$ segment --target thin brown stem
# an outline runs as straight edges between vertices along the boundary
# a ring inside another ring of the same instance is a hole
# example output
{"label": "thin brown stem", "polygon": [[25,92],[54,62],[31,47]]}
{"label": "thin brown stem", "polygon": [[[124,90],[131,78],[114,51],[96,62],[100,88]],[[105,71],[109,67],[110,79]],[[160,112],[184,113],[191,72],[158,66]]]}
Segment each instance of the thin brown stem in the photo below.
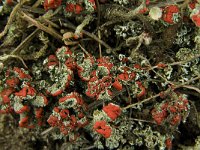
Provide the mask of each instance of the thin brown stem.
{"label": "thin brown stem", "polygon": [[79,46],[87,56],[91,56],[89,54],[85,49],[85,48],[82,47],[81,44],[78,44]]}
{"label": "thin brown stem", "polygon": [[[196,55],[193,57],[189,59],[181,61],[171,63],[167,64],[164,65],[168,66],[172,66],[186,64],[184,63],[190,62],[200,57],[200,54],[199,54],[197,55]],[[149,69],[151,69],[160,68],[158,66],[154,66]]]}
{"label": "thin brown stem", "polygon": [[61,42],[62,40],[62,36],[58,33],[52,28],[50,28],[42,24],[34,19],[27,15],[23,12],[21,12],[22,18],[27,21],[29,22],[38,28],[51,35],[55,38]]}
{"label": "thin brown stem", "polygon": [[121,109],[125,110],[130,108],[134,108],[133,107],[138,105],[141,104],[142,104],[156,98],[160,96],[160,94],[156,94],[156,95],[150,97],[139,102],[132,104],[129,105]]}
{"label": "thin brown stem", "polygon": [[0,39],[7,34],[9,28],[15,17],[17,13],[17,12],[21,6],[21,3],[18,3],[13,9],[11,13],[7,23],[4,29],[0,34]]}
{"label": "thin brown stem", "polygon": [[32,6],[32,8],[37,8],[40,4],[41,6],[41,2],[44,0],[37,0]]}
{"label": "thin brown stem", "polygon": [[7,55],[0,57],[0,61],[5,61],[9,59],[10,58],[15,58],[20,60],[26,69],[27,68],[28,68],[23,59],[20,57],[16,55]]}
{"label": "thin brown stem", "polygon": [[33,32],[23,41],[11,52],[11,55],[15,55],[20,52],[21,49],[25,47],[25,45],[29,43],[39,32],[39,29],[37,29]]}
{"label": "thin brown stem", "polygon": [[55,127],[51,127],[47,129],[40,134],[43,136],[48,133],[52,131],[54,128]]}
{"label": "thin brown stem", "polygon": [[199,93],[200,95],[200,89],[196,87],[189,85],[183,85],[182,87],[193,90]]}

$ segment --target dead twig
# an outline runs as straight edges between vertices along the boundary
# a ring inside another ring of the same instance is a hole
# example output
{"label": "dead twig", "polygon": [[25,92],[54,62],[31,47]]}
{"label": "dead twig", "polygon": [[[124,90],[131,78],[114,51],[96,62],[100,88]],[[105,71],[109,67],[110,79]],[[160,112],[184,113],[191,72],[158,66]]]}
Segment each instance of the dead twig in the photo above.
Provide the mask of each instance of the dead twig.
{"label": "dead twig", "polygon": [[9,28],[14,19],[16,14],[17,14],[17,12],[23,3],[18,3],[13,9],[10,15],[7,23],[4,29],[0,34],[0,39],[7,34]]}
{"label": "dead twig", "polygon": [[41,6],[41,4],[43,0],[37,0],[32,6],[32,8],[37,8],[40,4]]}
{"label": "dead twig", "polygon": [[[100,21],[100,8],[99,1],[97,0],[95,0],[95,2],[97,9],[97,29],[98,33],[97,31],[98,35],[98,38],[101,39],[101,33],[99,29]],[[99,42],[99,56],[101,59],[102,56],[102,52],[101,45]]]}
{"label": "dead twig", "polygon": [[43,17],[41,17],[41,20],[45,23],[55,28],[59,29],[60,27],[56,24],[48,19],[47,19]]}
{"label": "dead twig", "polygon": [[42,132],[41,135],[43,136],[48,133],[52,131],[54,128],[55,127],[51,127],[47,129]]}
{"label": "dead twig", "polygon": [[189,85],[183,85],[182,87],[193,90],[199,93],[200,95],[200,89],[196,87]]}
{"label": "dead twig", "polygon": [[136,106],[144,103],[156,98],[160,96],[160,94],[156,94],[156,95],[150,97],[139,102],[132,104],[131,104],[127,106],[122,108],[124,110],[135,107]]}
{"label": "dead twig", "polygon": [[50,28],[42,24],[34,19],[27,15],[23,12],[20,12],[22,16],[23,19],[29,22],[38,28],[51,35],[55,38],[61,42],[62,42],[62,36],[58,33],[52,28]]}
{"label": "dead twig", "polygon": [[5,61],[9,59],[10,58],[16,58],[20,60],[26,69],[27,68],[28,68],[23,59],[20,57],[16,55],[4,55],[6,56],[1,56],[0,59],[0,61]]}
{"label": "dead twig", "polygon": [[89,54],[85,49],[85,48],[82,47],[81,44],[78,44],[79,46],[87,56],[91,56]]}
{"label": "dead twig", "polygon": [[[106,49],[112,52],[114,56],[118,58],[118,57],[115,51],[114,52],[111,46],[110,46],[106,43],[100,39],[95,35],[85,30],[82,30],[82,33],[86,35],[96,41],[102,45],[106,48],[108,48]],[[72,26],[72,23],[66,23],[62,25],[64,25],[64,26],[74,30],[76,30],[76,28],[73,24]]]}
{"label": "dead twig", "polygon": [[[108,49],[112,51],[112,49],[108,44],[101,40],[96,36],[95,35],[84,30],[82,30],[83,34],[87,35],[88,36],[101,44]],[[115,53],[115,55],[116,55],[116,54]]]}

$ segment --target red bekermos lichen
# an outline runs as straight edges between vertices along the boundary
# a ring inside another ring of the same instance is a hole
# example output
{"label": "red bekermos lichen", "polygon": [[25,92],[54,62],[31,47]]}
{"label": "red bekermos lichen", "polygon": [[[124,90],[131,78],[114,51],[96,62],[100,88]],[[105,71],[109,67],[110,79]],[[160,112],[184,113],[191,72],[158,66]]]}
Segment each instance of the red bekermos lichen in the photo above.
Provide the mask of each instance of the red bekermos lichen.
{"label": "red bekermos lichen", "polygon": [[167,23],[172,24],[177,23],[180,17],[179,10],[178,6],[176,5],[169,5],[165,7],[163,11],[163,15],[162,19]]}
{"label": "red bekermos lichen", "polygon": [[108,138],[111,136],[112,129],[111,128],[109,125],[107,125],[106,121],[102,120],[103,121],[99,121],[95,122],[94,126],[93,127],[95,131],[103,136],[103,137]]}
{"label": "red bekermos lichen", "polygon": [[153,118],[155,122],[159,125],[168,124],[173,126],[177,126],[179,125],[181,121],[185,121],[184,119],[186,118],[189,112],[189,108],[190,106],[188,101],[185,95],[181,95],[174,93],[172,94],[178,98],[176,100],[169,98],[167,98],[167,100],[165,102],[161,103],[154,108],[153,109],[151,112]]}

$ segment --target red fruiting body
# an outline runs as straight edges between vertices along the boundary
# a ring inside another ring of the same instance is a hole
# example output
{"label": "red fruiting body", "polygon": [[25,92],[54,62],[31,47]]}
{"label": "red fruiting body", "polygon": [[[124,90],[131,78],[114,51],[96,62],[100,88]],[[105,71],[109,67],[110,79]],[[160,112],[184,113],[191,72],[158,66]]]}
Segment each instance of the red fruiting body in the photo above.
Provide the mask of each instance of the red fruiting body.
{"label": "red fruiting body", "polygon": [[73,39],[74,38],[76,40],[83,37],[83,33],[81,32],[78,34],[74,33]]}
{"label": "red fruiting body", "polygon": [[88,89],[86,91],[86,95],[91,98],[97,97],[96,96],[99,94],[100,90],[99,92],[99,87],[96,85],[88,85]]}
{"label": "red fruiting body", "polygon": [[160,98],[164,99],[166,96],[165,92],[161,91],[159,94]]}
{"label": "red fruiting body", "polygon": [[16,67],[13,68],[13,69],[16,74],[18,75],[19,79],[31,79],[31,76],[30,75],[25,73],[23,69]]}
{"label": "red fruiting body", "polygon": [[48,67],[53,66],[54,66],[58,65],[58,60],[56,56],[55,55],[51,55],[48,57],[48,61],[47,65]]}
{"label": "red fruiting body", "polygon": [[78,4],[76,4],[75,7],[75,14],[80,14],[83,10],[82,6]]}
{"label": "red fruiting body", "polygon": [[[174,126],[179,125],[180,122],[184,116],[185,112],[187,112],[189,108],[188,100],[186,99],[184,95],[177,95],[178,97],[179,98],[173,101],[171,100],[173,99],[166,99],[166,102],[163,102],[155,107],[152,111],[152,116],[158,125],[162,124],[164,120],[166,124],[167,123],[170,124]],[[167,98],[168,98],[168,96],[164,97]],[[178,93],[173,93],[176,94]]]}
{"label": "red fruiting body", "polygon": [[11,100],[9,97],[10,96],[5,95],[3,97],[2,95],[3,103],[4,104],[9,104]]}
{"label": "red fruiting body", "polygon": [[136,73],[135,72],[131,72],[129,75],[130,80],[131,80],[135,79],[136,75]]}
{"label": "red fruiting body", "polygon": [[74,12],[75,8],[75,4],[69,3],[67,3],[66,6],[66,11],[69,12]]}
{"label": "red fruiting body", "polygon": [[7,78],[6,83],[9,87],[13,87],[13,88],[17,86],[19,83],[19,78],[13,77],[14,78],[8,79]]}
{"label": "red fruiting body", "polygon": [[[65,50],[64,54],[68,57],[70,57],[72,54],[72,52],[69,47],[64,46]],[[63,48],[62,46],[60,49]],[[59,50],[58,48],[57,52]]]}
{"label": "red fruiting body", "polygon": [[116,80],[115,81],[112,85],[113,87],[119,91],[123,90],[122,89],[122,85],[119,81],[118,79]]}
{"label": "red fruiting body", "polygon": [[103,76],[101,80],[99,80],[100,84],[104,85],[103,86],[102,88],[109,87],[111,84],[112,80],[111,76],[104,76],[104,78]]}
{"label": "red fruiting body", "polygon": [[[86,93],[87,96],[92,98],[97,97],[98,97],[103,93],[105,93],[107,88],[112,85],[111,80],[112,78],[109,76],[105,76],[101,78],[103,79],[98,79],[98,77],[97,77],[95,72],[94,72],[90,74],[93,74],[93,78],[92,76],[87,84],[87,88]],[[108,89],[107,92],[109,93],[106,93],[110,95],[111,93]]]}
{"label": "red fruiting body", "polygon": [[59,125],[59,121],[57,117],[52,115],[51,114],[47,121],[52,127],[58,126]]}
{"label": "red fruiting body", "polygon": [[60,112],[60,108],[56,107],[54,107],[53,111],[57,113],[59,113]]}
{"label": "red fruiting body", "polygon": [[95,88],[92,89],[88,88],[85,93],[88,97],[93,98],[95,97],[97,93],[94,91],[97,91],[93,89]]}
{"label": "red fruiting body", "polygon": [[60,128],[60,132],[65,135],[68,135],[69,132],[68,127],[67,129],[65,125],[62,125]]}
{"label": "red fruiting body", "polygon": [[170,105],[169,110],[171,113],[176,113],[177,111],[175,106],[171,106]]}
{"label": "red fruiting body", "polygon": [[106,138],[109,138],[111,135],[112,130],[110,126],[106,125],[106,123],[103,119],[102,121],[99,121],[95,122],[94,126],[93,127],[96,132],[100,134]]}
{"label": "red fruiting body", "polygon": [[77,120],[75,116],[76,115],[71,115],[70,118],[70,123],[72,126],[76,126],[77,122]]}
{"label": "red fruiting body", "polygon": [[76,92],[72,92],[61,98],[59,100],[59,105],[58,107],[54,107],[52,115],[49,117],[48,122],[51,126],[55,127],[55,126],[59,128],[61,133],[65,135],[69,134],[69,136],[74,133],[72,132],[78,130],[78,128],[81,128],[88,124],[88,120],[86,118],[83,113],[83,111],[85,107],[84,103],[80,94]]}
{"label": "red fruiting body", "polygon": [[142,91],[138,94],[137,93],[137,98],[139,98],[143,97],[146,93],[146,89],[145,88],[140,81],[137,81],[136,84],[140,87],[138,88]]}
{"label": "red fruiting body", "polygon": [[188,5],[189,9],[193,10],[194,9],[196,4],[197,4],[197,0],[192,0]]}
{"label": "red fruiting body", "polygon": [[163,110],[167,110],[168,106],[169,106],[167,102],[165,104],[164,102],[161,106],[162,111]]}
{"label": "red fruiting body", "polygon": [[92,4],[93,8],[96,9],[96,7],[95,0],[88,0],[88,2]]}
{"label": "red fruiting body", "polygon": [[67,95],[66,96],[59,99],[59,103],[62,103],[66,101],[71,99],[75,99],[76,100],[75,94],[74,96],[72,93]]}
{"label": "red fruiting body", "polygon": [[133,67],[137,69],[142,69],[142,67],[138,64],[134,64],[134,66]]}
{"label": "red fruiting body", "polygon": [[164,120],[166,119],[167,115],[167,114],[166,110],[159,111],[155,109],[154,109],[151,111],[152,115],[152,116],[155,121],[158,125],[161,125]]}
{"label": "red fruiting body", "polygon": [[61,110],[59,114],[60,114],[61,118],[64,119],[69,117],[69,110],[65,109],[64,109],[62,110]]}
{"label": "red fruiting body", "polygon": [[62,2],[62,0],[44,0],[44,4],[43,4],[46,11],[49,9],[54,9],[60,6]]}
{"label": "red fruiting body", "polygon": [[156,67],[161,68],[165,68],[167,65],[163,63],[160,63],[156,65],[158,66]]}
{"label": "red fruiting body", "polygon": [[72,70],[75,69],[77,64],[76,63],[72,57],[68,58],[65,62],[65,65],[70,69]]}
{"label": "red fruiting body", "polygon": [[121,114],[121,110],[119,106],[115,105],[116,104],[109,103],[108,105],[103,107],[103,111],[107,114],[109,118],[113,121]]}
{"label": "red fruiting body", "polygon": [[172,142],[171,138],[167,138],[165,142],[165,143],[167,150],[171,150],[172,148]]}
{"label": "red fruiting body", "polygon": [[29,117],[27,116],[25,117],[21,119],[20,119],[19,123],[19,127],[27,127],[28,125],[28,121]]}
{"label": "red fruiting body", "polygon": [[36,92],[36,91],[33,87],[29,86],[27,87],[23,87],[19,92],[15,92],[15,94],[16,96],[25,97],[29,95],[30,96],[35,96]]}
{"label": "red fruiting body", "polygon": [[0,114],[5,114],[13,112],[12,111],[12,109],[8,107],[9,108],[0,109]]}
{"label": "red fruiting body", "polygon": [[66,6],[66,11],[69,12],[77,14],[80,14],[83,10],[82,6],[78,4],[67,3]]}
{"label": "red fruiting body", "polygon": [[108,70],[108,74],[110,74],[110,71],[113,66],[114,66],[113,63],[111,63],[109,59],[111,58],[107,57],[100,57],[102,58],[97,59],[98,67],[101,67],[102,66],[107,68]]}
{"label": "red fruiting body", "polygon": [[148,8],[146,7],[140,10],[139,11],[140,14],[143,14],[147,12],[148,10]]}
{"label": "red fruiting body", "polygon": [[6,4],[9,5],[13,5],[13,0],[6,0]]}
{"label": "red fruiting body", "polygon": [[14,89],[12,88],[6,88],[8,89],[3,89],[5,90],[1,91],[0,95],[2,96],[6,96],[4,95],[9,96],[14,92]]}
{"label": "red fruiting body", "polygon": [[165,7],[164,10],[163,17],[162,17],[164,21],[170,24],[173,24],[177,22],[177,20],[174,20],[174,17],[178,17],[179,13],[179,9],[177,5],[169,5]]}
{"label": "red fruiting body", "polygon": [[35,110],[35,116],[37,119],[42,118],[43,110],[43,108],[38,108],[36,109]]}
{"label": "red fruiting body", "polygon": [[191,14],[190,16],[192,20],[198,28],[199,26],[200,28],[200,10],[199,10],[196,12]]}
{"label": "red fruiting body", "polygon": [[181,112],[185,110],[187,111],[187,106],[182,102],[176,102],[175,105],[177,108],[179,112]]}
{"label": "red fruiting body", "polygon": [[172,118],[170,123],[172,124],[170,125],[174,125],[172,126],[177,125],[179,124],[181,120],[181,116],[178,114],[176,115]]}
{"label": "red fruiting body", "polygon": [[56,97],[57,96],[63,93],[63,90],[62,89],[58,89],[55,91],[50,92],[52,96]]}
{"label": "red fruiting body", "polygon": [[123,81],[128,81],[129,80],[129,76],[128,73],[122,73],[118,75],[118,79],[119,79]]}
{"label": "red fruiting body", "polygon": [[80,93],[74,92],[72,92],[63,97],[59,99],[59,104],[64,105],[68,105],[68,100],[69,101],[71,101],[69,103],[71,103],[72,100],[74,103],[75,104],[69,104],[72,106],[73,105],[79,105],[83,107],[84,102],[83,101],[83,100],[79,94]]}
{"label": "red fruiting body", "polygon": [[78,118],[83,118],[85,115],[83,113],[79,113],[78,116]]}
{"label": "red fruiting body", "polygon": [[40,93],[40,94],[38,95],[43,97],[43,101],[45,106],[48,104],[48,100],[47,97]]}
{"label": "red fruiting body", "polygon": [[2,99],[4,104],[10,103],[10,98],[9,97],[14,91],[14,89],[12,88],[6,88],[8,89],[4,89],[4,90],[0,92],[0,95]]}
{"label": "red fruiting body", "polygon": [[43,124],[42,118],[43,112],[43,108],[36,108],[35,111],[35,117],[37,120],[37,124],[40,126],[44,125]]}
{"label": "red fruiting body", "polygon": [[146,2],[146,5],[149,5],[150,4],[150,0],[146,0],[145,4]]}

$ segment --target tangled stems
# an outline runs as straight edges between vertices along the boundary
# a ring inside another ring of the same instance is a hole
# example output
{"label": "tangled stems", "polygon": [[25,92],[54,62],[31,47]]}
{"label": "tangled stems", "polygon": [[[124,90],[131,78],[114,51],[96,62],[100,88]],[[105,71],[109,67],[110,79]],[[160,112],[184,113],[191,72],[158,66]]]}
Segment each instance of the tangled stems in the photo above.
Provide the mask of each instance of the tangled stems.
{"label": "tangled stems", "polygon": [[[198,76],[184,83],[177,85],[179,84],[175,85],[173,83],[172,87],[170,87],[166,90],[161,93],[165,93],[165,95],[168,95],[173,88],[173,90],[183,87],[190,89],[192,89],[200,93],[199,89],[189,86],[186,85],[189,84],[192,82],[200,79],[200,76]],[[124,110],[135,107],[135,106],[151,101],[151,100],[156,98],[159,97],[160,97],[160,93],[159,93],[155,95],[145,99],[139,102],[132,104],[131,104],[127,106],[122,108]]]}

